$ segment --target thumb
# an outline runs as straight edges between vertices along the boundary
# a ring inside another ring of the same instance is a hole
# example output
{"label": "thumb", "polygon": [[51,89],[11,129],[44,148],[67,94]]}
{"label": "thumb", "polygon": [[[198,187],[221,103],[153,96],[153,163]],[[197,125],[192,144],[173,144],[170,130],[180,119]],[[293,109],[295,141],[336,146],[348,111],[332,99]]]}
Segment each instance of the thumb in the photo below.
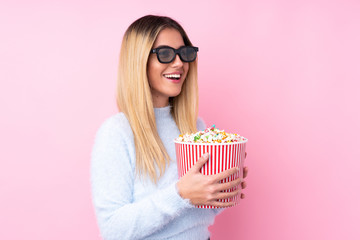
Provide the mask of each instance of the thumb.
{"label": "thumb", "polygon": [[209,157],[209,153],[204,153],[197,161],[194,165],[193,167],[193,171],[199,172],[202,166],[208,161]]}

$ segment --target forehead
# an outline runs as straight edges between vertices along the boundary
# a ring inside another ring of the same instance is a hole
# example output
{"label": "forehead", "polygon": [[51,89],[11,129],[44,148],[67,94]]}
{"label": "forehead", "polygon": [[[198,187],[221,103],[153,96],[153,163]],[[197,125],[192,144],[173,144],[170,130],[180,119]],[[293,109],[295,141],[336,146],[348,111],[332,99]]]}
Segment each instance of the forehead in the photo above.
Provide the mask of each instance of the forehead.
{"label": "forehead", "polygon": [[156,39],[154,43],[153,48],[156,48],[163,45],[172,47],[177,49],[178,48],[185,45],[182,37],[179,31],[175,29],[170,28],[166,28],[162,30],[161,30]]}

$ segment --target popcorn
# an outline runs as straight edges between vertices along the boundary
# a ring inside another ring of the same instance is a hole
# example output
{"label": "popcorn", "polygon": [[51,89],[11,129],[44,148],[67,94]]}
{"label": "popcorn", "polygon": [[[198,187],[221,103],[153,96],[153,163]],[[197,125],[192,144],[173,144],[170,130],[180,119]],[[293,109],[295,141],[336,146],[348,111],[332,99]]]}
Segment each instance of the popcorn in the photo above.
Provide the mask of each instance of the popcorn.
{"label": "popcorn", "polygon": [[181,135],[177,138],[174,140],[179,142],[196,143],[224,143],[241,142],[246,140],[247,139],[237,134],[227,133],[223,130],[220,130],[213,125],[209,127],[203,131],[200,131],[192,134],[186,133],[188,134]]}

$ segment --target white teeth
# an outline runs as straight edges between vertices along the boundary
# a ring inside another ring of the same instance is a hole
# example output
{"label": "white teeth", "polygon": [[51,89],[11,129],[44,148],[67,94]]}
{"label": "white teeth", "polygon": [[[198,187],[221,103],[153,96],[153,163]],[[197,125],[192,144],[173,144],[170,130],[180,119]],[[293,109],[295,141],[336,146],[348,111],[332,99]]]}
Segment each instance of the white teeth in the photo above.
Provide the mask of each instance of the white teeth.
{"label": "white teeth", "polygon": [[167,78],[180,78],[181,75],[179,74],[165,74],[164,76]]}

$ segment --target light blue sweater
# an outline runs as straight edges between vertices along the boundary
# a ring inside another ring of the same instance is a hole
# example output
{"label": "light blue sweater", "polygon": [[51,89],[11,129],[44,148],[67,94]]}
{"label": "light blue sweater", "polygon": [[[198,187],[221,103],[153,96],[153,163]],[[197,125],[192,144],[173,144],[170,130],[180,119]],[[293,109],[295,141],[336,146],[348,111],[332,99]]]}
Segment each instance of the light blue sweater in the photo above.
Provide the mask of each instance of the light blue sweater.
{"label": "light blue sweater", "polygon": [[[147,178],[139,178],[135,173],[135,150],[133,134],[128,121],[123,113],[119,113],[107,119],[101,126],[96,135],[92,153],[91,170],[92,197],[97,219],[101,234],[104,239],[179,239],[196,240],[207,239],[210,235],[207,227],[213,224],[215,216],[222,210],[216,209],[197,209],[189,201],[180,197],[175,186],[178,179],[174,140],[180,133],[178,128],[170,113],[170,106],[163,108],[155,108],[156,123],[159,135],[171,159],[170,164],[156,186]],[[199,119],[196,124],[199,130],[205,129],[205,123]]]}

